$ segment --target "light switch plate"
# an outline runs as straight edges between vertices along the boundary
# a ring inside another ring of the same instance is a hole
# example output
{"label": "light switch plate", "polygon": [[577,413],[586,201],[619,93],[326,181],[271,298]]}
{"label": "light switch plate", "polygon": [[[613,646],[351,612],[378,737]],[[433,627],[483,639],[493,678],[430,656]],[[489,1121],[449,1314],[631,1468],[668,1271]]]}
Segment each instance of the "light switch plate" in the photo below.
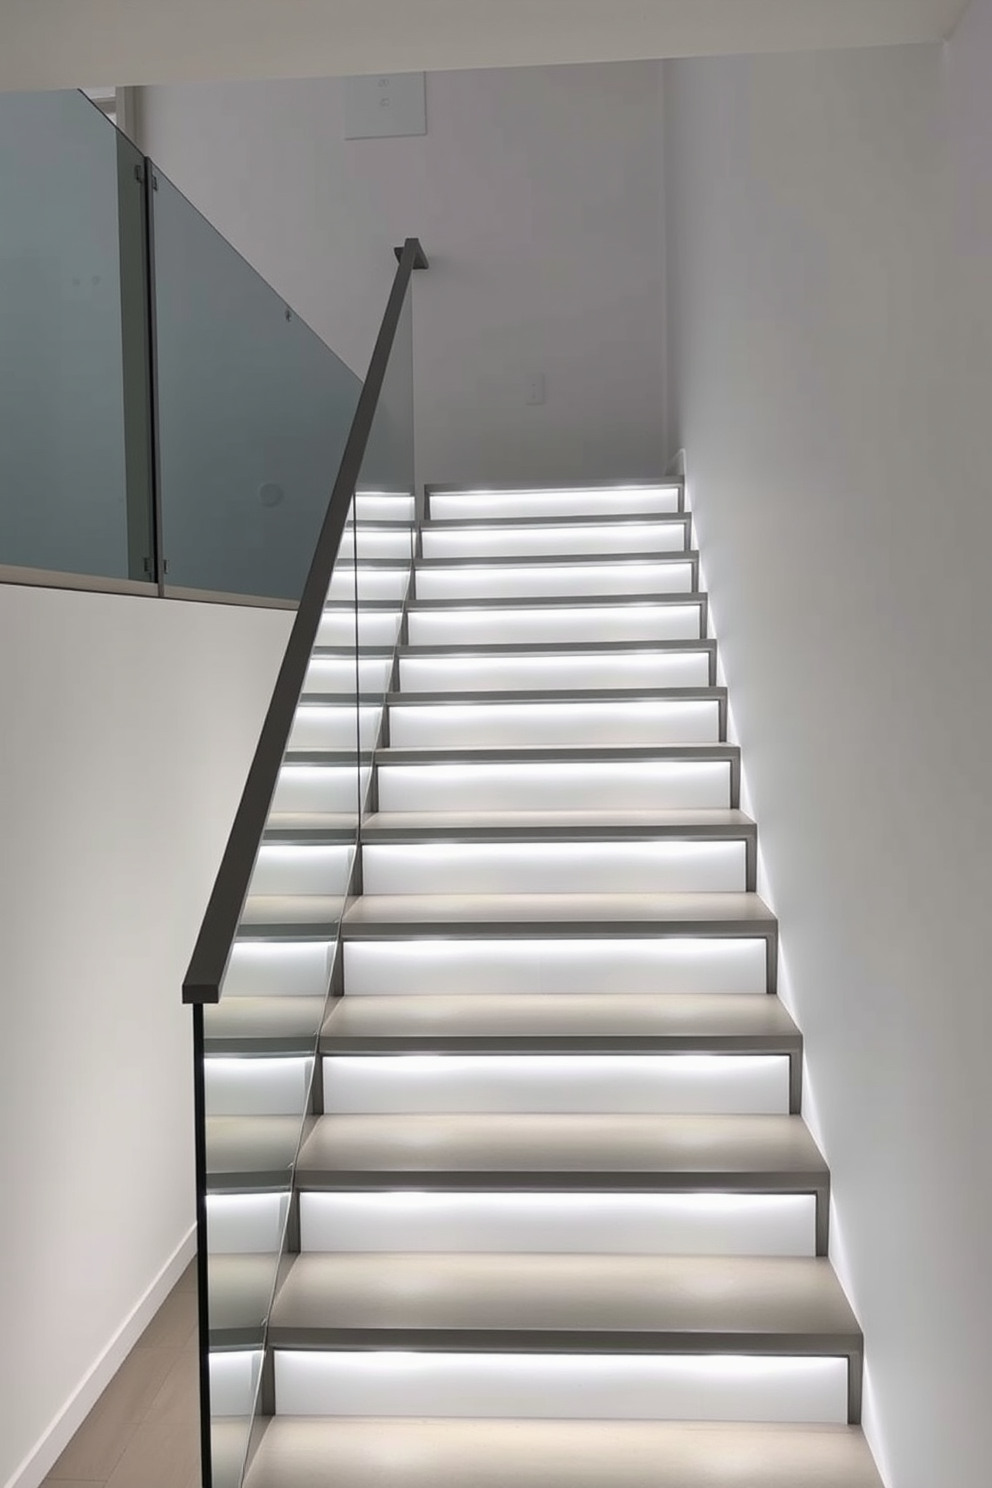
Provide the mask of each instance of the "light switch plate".
{"label": "light switch plate", "polygon": [[426,134],[425,73],[411,73],[349,77],[344,80],[345,138],[350,139],[422,135]]}

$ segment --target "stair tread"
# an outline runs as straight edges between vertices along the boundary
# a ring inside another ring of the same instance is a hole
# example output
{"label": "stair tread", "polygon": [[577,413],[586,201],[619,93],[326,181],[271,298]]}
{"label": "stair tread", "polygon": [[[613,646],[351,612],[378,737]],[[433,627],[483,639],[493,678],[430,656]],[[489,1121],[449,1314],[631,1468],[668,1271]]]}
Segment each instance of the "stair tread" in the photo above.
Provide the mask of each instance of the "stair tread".
{"label": "stair tread", "polygon": [[862,1431],[856,1427],[705,1424],[673,1422],[362,1418],[317,1419],[286,1417],[270,1421],[247,1476],[245,1488],[325,1488],[332,1469],[335,1488],[606,1488],[750,1488],[882,1488]]}
{"label": "stair tread", "polygon": [[212,1117],[206,1118],[208,1188],[214,1190],[265,1187],[288,1187],[301,1134],[301,1119],[295,1116]]}
{"label": "stair tread", "polygon": [[829,1262],[821,1258],[495,1253],[399,1253],[304,1253],[294,1259],[274,1301],[269,1334],[275,1347],[295,1339],[345,1341],[354,1336],[413,1340],[469,1335],[474,1348],[486,1348],[486,1335],[567,1348],[566,1336],[584,1350],[607,1337],[613,1346],[679,1351],[703,1345],[712,1348],[731,1336],[739,1349],[752,1340],[773,1347],[778,1340],[807,1352],[856,1349],[861,1341],[859,1327]]}
{"label": "stair tread", "polygon": [[557,994],[549,996],[509,993],[465,996],[425,995],[346,996],[335,1000],[324,1024],[322,1046],[326,1052],[373,1051],[382,1044],[440,1048],[502,1045],[512,1050],[529,1042],[566,1048],[575,1042],[606,1048],[621,1041],[635,1051],[664,1045],[688,1048],[713,1044],[799,1047],[799,1031],[779,999],[764,994],[736,995]]}
{"label": "stair tread", "polygon": [[634,925],[650,933],[652,927],[664,926],[669,935],[684,926],[689,934],[699,929],[768,932],[776,925],[775,915],[755,893],[706,893],[596,894],[508,894],[364,895],[346,910],[342,926],[346,939],[393,929],[450,926],[454,932],[482,926],[525,926],[529,929],[544,927],[552,934],[556,927],[582,928],[586,934],[595,933],[597,926]]}
{"label": "stair tread", "polygon": [[559,1189],[604,1185],[624,1187],[624,1179],[639,1187],[683,1189],[719,1178],[740,1189],[743,1182],[759,1186],[764,1182],[822,1185],[828,1175],[825,1162],[801,1117],[784,1115],[472,1114],[430,1114],[328,1115],[315,1120],[300,1153],[299,1175],[303,1187],[330,1186],[336,1180],[354,1180],[360,1173],[387,1183],[396,1179],[443,1186],[458,1176],[502,1181],[506,1186],[531,1186],[526,1176]]}
{"label": "stair tread", "polygon": [[582,839],[631,835],[747,836],[756,832],[754,821],[741,811],[729,808],[699,808],[695,809],[447,812],[378,812],[368,818],[361,829],[364,842],[396,840],[422,836],[484,838],[510,836],[524,838],[533,833],[544,837],[557,835]]}

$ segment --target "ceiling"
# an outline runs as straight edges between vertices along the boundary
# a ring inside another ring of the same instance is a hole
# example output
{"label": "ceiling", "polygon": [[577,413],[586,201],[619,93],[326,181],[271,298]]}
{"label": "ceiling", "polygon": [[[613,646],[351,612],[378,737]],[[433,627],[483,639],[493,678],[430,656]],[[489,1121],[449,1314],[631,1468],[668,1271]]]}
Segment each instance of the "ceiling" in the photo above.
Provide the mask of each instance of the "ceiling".
{"label": "ceiling", "polygon": [[310,76],[597,61],[745,52],[783,51],[941,40],[966,8],[966,0],[0,0],[0,88],[67,87],[110,79],[122,85],[164,81]]}

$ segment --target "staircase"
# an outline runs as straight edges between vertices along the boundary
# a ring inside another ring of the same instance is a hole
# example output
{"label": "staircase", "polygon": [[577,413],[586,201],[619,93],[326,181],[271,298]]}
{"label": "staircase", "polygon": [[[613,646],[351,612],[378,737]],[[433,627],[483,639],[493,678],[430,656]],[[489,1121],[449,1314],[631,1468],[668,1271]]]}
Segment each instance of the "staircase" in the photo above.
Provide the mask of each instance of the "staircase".
{"label": "staircase", "polygon": [[[756,827],[739,809],[739,752],[727,742],[726,706],[680,486],[431,495],[395,657],[384,598],[382,667],[392,668],[385,740],[374,756],[373,813],[362,828],[359,894],[344,911],[334,999],[321,1031],[314,1103],[296,1168],[290,1256],[271,1309],[262,1397],[271,1418],[248,1466],[248,1488],[738,1488],[880,1488],[860,1427],[863,1335],[827,1260],[829,1173],[801,1118],[802,1037],[776,995],[777,921],[755,892]],[[252,1000],[253,1031],[271,1026],[278,1051],[313,1020],[314,1000],[290,982]],[[304,877],[256,886],[248,918],[304,928],[315,911]],[[325,802],[295,799],[271,818],[267,841],[319,853],[329,818]],[[389,500],[381,500],[359,525],[359,553],[387,574],[394,531]],[[330,604],[315,669],[333,667],[337,605]],[[284,1162],[274,1117],[270,1161]]]}

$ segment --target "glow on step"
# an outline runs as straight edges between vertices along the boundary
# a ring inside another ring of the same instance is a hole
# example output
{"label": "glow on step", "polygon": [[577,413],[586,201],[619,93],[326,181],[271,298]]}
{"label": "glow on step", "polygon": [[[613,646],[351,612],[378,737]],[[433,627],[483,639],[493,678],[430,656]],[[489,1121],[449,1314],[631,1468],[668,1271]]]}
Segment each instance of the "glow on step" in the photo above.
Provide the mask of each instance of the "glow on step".
{"label": "glow on step", "polygon": [[656,563],[638,560],[618,561],[611,564],[584,564],[580,560],[565,565],[491,566],[456,566],[417,570],[414,580],[417,599],[500,598],[539,596],[582,596],[658,593],[687,593],[693,590],[693,569],[691,564],[675,562]]}
{"label": "glow on step", "polygon": [[439,893],[735,892],[745,890],[745,842],[715,842],[686,840],[591,842],[456,843],[440,841],[412,844],[370,844],[363,846],[363,885],[366,894]]}
{"label": "glow on step", "polygon": [[744,1255],[812,1257],[815,1253],[815,1198],[809,1194],[655,1193],[426,1192],[401,1190],[382,1193],[304,1192],[300,1198],[301,1242],[303,1251],[342,1252],[475,1252]]}
{"label": "glow on step", "polygon": [[339,895],[345,893],[353,859],[354,849],[351,844],[304,846],[277,844],[263,844],[259,850],[248,895]]}
{"label": "glow on step", "polygon": [[328,1056],[324,1058],[324,1109],[327,1114],[517,1113],[724,1114],[775,1115],[789,1112],[789,1060],[785,1055],[737,1054],[588,1054],[556,1054]]}
{"label": "glow on step", "polygon": [[382,693],[387,689],[393,663],[390,657],[361,655],[356,666],[356,657],[352,655],[343,657],[314,657],[309,664],[303,687],[303,693],[336,693],[355,696],[356,690],[369,693]]}
{"label": "glow on step", "polygon": [[366,1352],[277,1350],[275,1354],[276,1413],[303,1416],[418,1416],[641,1420],[819,1422],[841,1424],[847,1420],[847,1364],[844,1358],[822,1357],[652,1355],[447,1353],[371,1350]]}
{"label": "glow on step", "polygon": [[335,947],[332,942],[282,943],[255,941],[235,942],[222,991],[223,1000],[242,997],[314,997],[326,995],[328,988]]}
{"label": "glow on step", "polygon": [[409,617],[410,644],[421,646],[455,644],[513,644],[535,642],[546,644],[599,641],[642,642],[700,638],[700,609],[697,605],[635,603],[586,607],[525,607],[502,610],[480,607],[463,607],[434,611],[412,610]]}
{"label": "glow on step", "polygon": [[719,742],[719,710],[716,700],[615,700],[599,702],[486,703],[395,706],[390,709],[390,741],[394,747],[491,747],[534,744],[637,745]]}
{"label": "glow on step", "polygon": [[230,1351],[211,1351],[209,1359],[210,1399],[212,1418],[234,1418],[249,1416],[253,1409],[264,1356],[261,1350],[234,1350]]}
{"label": "glow on step", "polygon": [[686,549],[686,527],[679,523],[651,524],[635,522],[610,522],[605,518],[602,524],[511,527],[502,529],[482,528],[473,531],[426,528],[423,534],[423,551],[426,558],[496,557],[635,554],[651,551],[678,551]]}
{"label": "glow on step", "polygon": [[353,702],[331,705],[306,705],[298,708],[290,735],[288,748],[293,749],[372,749],[378,739],[383,710],[381,706],[371,705],[358,707]]}
{"label": "glow on step", "polygon": [[356,616],[354,609],[326,610],[320,621],[316,644],[323,646],[355,647],[356,641],[364,647],[392,647],[397,642],[402,616],[400,611],[362,609]]}
{"label": "glow on step", "polygon": [[360,792],[363,800],[370,778],[370,769],[364,766],[360,772],[353,762],[332,765],[285,765],[281,768],[270,811],[280,813],[309,812],[346,813],[356,811]]}
{"label": "glow on step", "polygon": [[701,937],[580,939],[422,939],[345,942],[344,949],[345,993],[359,995],[512,993],[543,994],[566,993],[610,996],[610,992],[653,994],[764,994],[767,984],[765,941],[747,938],[724,939]]}
{"label": "glow on step", "polygon": [[357,492],[354,500],[353,511],[359,522],[383,520],[394,521],[413,521],[415,516],[415,497],[410,494],[367,490]]}
{"label": "glow on step", "polygon": [[[405,596],[409,580],[409,568],[403,565],[387,568],[359,568],[357,579],[357,592],[359,600],[401,599]],[[354,567],[339,563],[334,569],[327,595],[328,601],[339,601],[354,600],[356,595],[356,580]]]}
{"label": "glow on step", "polygon": [[655,486],[621,485],[616,487],[543,489],[512,491],[494,491],[483,489],[432,493],[430,500],[431,521],[524,517],[558,517],[608,515],[614,512],[629,514],[673,513],[678,510],[679,488],[675,486]]}
{"label": "glow on step", "polygon": [[483,654],[440,656],[407,656],[400,659],[400,688],[406,692],[544,690],[579,688],[695,687],[709,685],[709,655],[703,650],[668,653],[658,652],[601,653],[487,656]]}
{"label": "glow on step", "polygon": [[206,1197],[208,1243],[211,1254],[267,1254],[280,1251],[289,1205],[288,1193],[245,1194],[211,1194]]}
{"label": "glow on step", "polygon": [[305,1111],[314,1059],[303,1057],[288,1058],[208,1056],[204,1059],[206,1116],[261,1116],[302,1115]]}
{"label": "glow on step", "polygon": [[597,809],[644,810],[691,808],[727,808],[730,804],[730,765],[722,761],[602,761],[575,763],[557,760],[546,763],[381,765],[378,772],[380,811],[582,810],[594,803]]}

